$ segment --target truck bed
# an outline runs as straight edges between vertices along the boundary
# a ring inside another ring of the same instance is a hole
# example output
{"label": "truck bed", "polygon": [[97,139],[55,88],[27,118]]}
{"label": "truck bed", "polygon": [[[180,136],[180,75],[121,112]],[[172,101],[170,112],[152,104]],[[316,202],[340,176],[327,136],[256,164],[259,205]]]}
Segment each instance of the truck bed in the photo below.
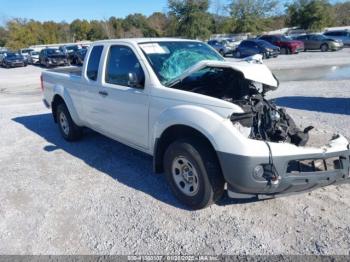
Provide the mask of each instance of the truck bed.
{"label": "truck bed", "polygon": [[68,66],[70,67],[66,67],[56,68],[48,70],[50,72],[66,74],[77,76],[81,76],[82,74],[82,67],[72,66]]}

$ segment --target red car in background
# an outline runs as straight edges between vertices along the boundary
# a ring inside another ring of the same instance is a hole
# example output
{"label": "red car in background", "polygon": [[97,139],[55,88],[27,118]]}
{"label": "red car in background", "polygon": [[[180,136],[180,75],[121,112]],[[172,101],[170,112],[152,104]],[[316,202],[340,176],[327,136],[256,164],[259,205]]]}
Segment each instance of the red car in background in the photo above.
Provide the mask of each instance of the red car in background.
{"label": "red car in background", "polygon": [[300,52],[304,51],[304,43],[301,41],[296,40],[292,40],[283,35],[264,35],[259,38],[259,39],[267,41],[276,46],[280,47],[280,53],[283,54],[296,54]]}

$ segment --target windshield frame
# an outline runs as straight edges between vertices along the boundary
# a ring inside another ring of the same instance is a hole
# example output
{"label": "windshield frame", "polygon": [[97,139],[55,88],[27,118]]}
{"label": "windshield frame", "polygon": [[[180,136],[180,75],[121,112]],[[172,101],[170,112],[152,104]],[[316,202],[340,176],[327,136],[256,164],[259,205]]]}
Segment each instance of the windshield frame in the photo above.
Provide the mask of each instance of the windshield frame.
{"label": "windshield frame", "polygon": [[201,44],[204,46],[217,57],[217,60],[212,60],[215,61],[225,61],[225,60],[213,47],[206,43],[205,42],[197,41],[185,40],[185,39],[182,41],[170,41],[172,40],[164,41],[150,41],[140,42],[137,44],[140,49],[142,53],[145,57],[150,67],[156,76],[161,85],[165,87],[171,87],[174,83],[175,82],[176,83],[179,77],[185,72],[189,69],[197,64],[198,62],[189,67],[185,70],[180,75],[173,78],[174,79],[163,80],[163,76],[161,76],[159,72],[155,67],[151,59],[147,53],[146,53],[142,47],[142,45],[147,44],[161,44],[159,45],[166,43],[178,43],[197,44]]}

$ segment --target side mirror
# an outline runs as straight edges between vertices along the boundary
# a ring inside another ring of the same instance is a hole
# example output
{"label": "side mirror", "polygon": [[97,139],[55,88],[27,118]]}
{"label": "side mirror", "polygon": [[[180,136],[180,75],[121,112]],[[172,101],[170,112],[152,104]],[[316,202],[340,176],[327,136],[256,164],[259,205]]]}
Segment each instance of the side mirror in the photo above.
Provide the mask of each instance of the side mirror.
{"label": "side mirror", "polygon": [[134,72],[130,72],[128,75],[128,84],[130,87],[139,88],[143,88],[143,83],[141,82],[142,80],[138,78],[137,74]]}

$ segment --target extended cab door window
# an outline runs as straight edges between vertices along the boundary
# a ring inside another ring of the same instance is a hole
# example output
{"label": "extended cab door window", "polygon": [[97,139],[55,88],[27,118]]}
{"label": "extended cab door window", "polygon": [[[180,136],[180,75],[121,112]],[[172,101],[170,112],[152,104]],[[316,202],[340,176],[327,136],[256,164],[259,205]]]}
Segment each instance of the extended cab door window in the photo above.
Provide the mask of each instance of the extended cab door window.
{"label": "extended cab door window", "polygon": [[103,46],[94,46],[90,54],[90,55],[87,68],[87,73],[86,71],[87,77],[91,80],[96,81],[98,77],[98,72],[101,56],[103,50]]}
{"label": "extended cab door window", "polygon": [[129,47],[125,46],[116,45],[110,47],[108,57],[105,78],[105,82],[111,84],[129,87],[138,88],[144,88],[145,80],[145,75],[140,63],[133,51]]}

